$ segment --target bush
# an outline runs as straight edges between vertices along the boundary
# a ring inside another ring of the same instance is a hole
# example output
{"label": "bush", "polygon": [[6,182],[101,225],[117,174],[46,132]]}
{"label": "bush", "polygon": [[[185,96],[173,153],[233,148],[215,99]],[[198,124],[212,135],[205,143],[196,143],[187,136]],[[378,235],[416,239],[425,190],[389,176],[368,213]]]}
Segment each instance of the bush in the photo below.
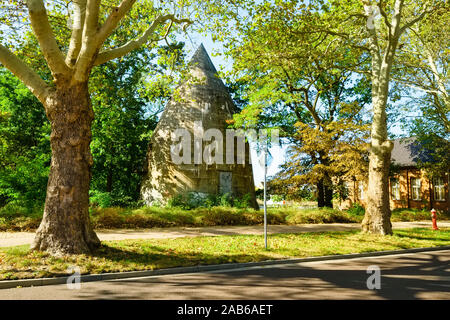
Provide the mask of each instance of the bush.
{"label": "bush", "polygon": [[206,194],[201,193],[197,192],[189,192],[187,195],[186,206],[185,204],[185,209],[192,209],[200,207],[206,207],[205,203],[208,198],[208,195]]}
{"label": "bush", "polygon": [[175,225],[175,224],[160,218],[161,217],[151,215],[147,215],[140,213],[139,214],[135,214],[127,215],[124,220],[124,227],[129,228],[144,228],[165,227],[171,227]]}
{"label": "bush", "polygon": [[110,193],[108,192],[104,192],[96,190],[91,190],[89,193],[91,206],[103,208],[107,208],[112,206],[112,198]]}
{"label": "bush", "polygon": [[234,207],[243,209],[252,207],[252,199],[250,194],[246,194],[241,198],[233,198],[231,194],[229,193],[215,195],[196,192],[190,192],[185,194],[179,194],[172,197],[168,200],[167,207],[172,208],[181,208],[185,210],[190,210],[198,208],[203,208],[224,207],[229,208]]}
{"label": "bush", "polygon": [[363,208],[359,203],[353,203],[353,204],[347,211],[348,214],[354,216],[364,216],[365,212],[364,206]]}
{"label": "bush", "polygon": [[[166,227],[188,227],[244,225],[261,225],[264,221],[264,211],[246,208],[227,207],[217,206],[192,208],[188,210],[180,207],[159,207],[151,206],[141,207],[137,209],[116,207],[103,208],[99,206],[90,208],[91,220],[94,228],[143,228]],[[338,223],[361,222],[363,211],[355,205],[354,210],[349,212],[328,208],[301,209],[292,207],[269,208],[267,214],[268,224],[297,224],[320,223]],[[42,218],[43,208],[39,207],[32,209],[24,207],[17,203],[13,202],[0,209],[0,231],[32,231],[38,227]],[[428,210],[398,209],[392,211],[392,221],[406,221],[429,220],[430,216]],[[204,201],[219,202],[221,197],[208,198]],[[439,219],[450,219],[449,214],[441,213]]]}
{"label": "bush", "polygon": [[180,207],[181,208],[185,206],[185,203],[183,195],[179,194],[172,197],[168,200],[167,206],[170,208]]}
{"label": "bush", "polygon": [[233,201],[231,195],[232,194],[226,193],[219,196],[219,201],[218,205],[222,207],[232,207],[233,205]]}
{"label": "bush", "polygon": [[33,208],[24,207],[23,204],[16,202],[11,202],[6,205],[0,209],[0,231],[31,231],[38,228],[40,223],[42,219],[43,211],[43,206],[37,206]]}
{"label": "bush", "polygon": [[278,195],[273,195],[269,198],[275,202],[280,202],[284,200],[283,197],[284,196]]}
{"label": "bush", "polygon": [[[412,221],[429,220],[431,219],[430,215],[430,211],[427,209],[394,209],[392,212],[391,220],[394,221]],[[439,220],[446,220],[450,219],[450,212],[439,212],[438,215],[438,222],[439,224]]]}
{"label": "bush", "polygon": [[126,194],[123,190],[121,190],[117,191],[115,190],[110,193],[110,197],[111,201],[110,200],[111,205],[109,206],[118,207],[126,208],[124,207],[131,208],[135,208],[139,206],[139,202],[134,201],[134,200],[131,196]]}
{"label": "bush", "polygon": [[358,220],[352,217],[345,212],[330,208],[317,208],[315,209],[291,210],[289,211],[286,217],[286,221],[290,224],[297,224],[320,223],[341,223],[358,222]]}
{"label": "bush", "polygon": [[233,205],[238,208],[250,208],[252,205],[252,199],[251,194],[247,193],[240,199],[235,199]]}
{"label": "bush", "polygon": [[94,228],[122,228],[123,226],[124,219],[123,215],[126,209],[121,208],[113,207],[111,208],[97,208],[91,210],[91,221]]}

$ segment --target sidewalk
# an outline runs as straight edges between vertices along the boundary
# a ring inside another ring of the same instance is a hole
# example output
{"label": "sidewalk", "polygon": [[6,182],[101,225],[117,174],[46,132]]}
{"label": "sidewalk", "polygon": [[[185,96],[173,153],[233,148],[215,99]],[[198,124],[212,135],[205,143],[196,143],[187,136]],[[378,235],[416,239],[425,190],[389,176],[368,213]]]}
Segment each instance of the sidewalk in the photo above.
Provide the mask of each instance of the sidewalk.
{"label": "sidewalk", "polygon": [[[236,226],[214,227],[204,227],[196,228],[192,227],[174,228],[131,229],[100,230],[96,230],[97,234],[101,241],[121,240],[130,239],[157,239],[187,237],[206,236],[235,235],[263,234],[263,226],[258,226]],[[360,229],[360,224],[354,223],[335,223],[331,224],[313,224],[291,225],[268,225],[268,234],[283,233],[297,233],[312,232],[335,231],[347,231]],[[34,232],[0,232],[0,247],[4,247],[31,244],[34,238]],[[418,228],[431,228],[431,221],[419,221],[417,222],[393,222],[393,229]],[[438,227],[450,227],[450,221],[438,221]]]}

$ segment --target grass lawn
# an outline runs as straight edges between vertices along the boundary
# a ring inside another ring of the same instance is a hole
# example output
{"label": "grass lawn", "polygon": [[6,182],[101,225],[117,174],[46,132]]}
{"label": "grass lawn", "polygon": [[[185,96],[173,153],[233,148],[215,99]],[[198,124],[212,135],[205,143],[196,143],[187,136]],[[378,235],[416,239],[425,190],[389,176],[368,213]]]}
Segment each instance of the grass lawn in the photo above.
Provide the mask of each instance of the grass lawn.
{"label": "grass lawn", "polygon": [[444,228],[436,232],[430,229],[418,228],[419,229],[395,230],[393,236],[386,236],[364,235],[357,231],[345,232],[334,232],[269,235],[269,250],[264,250],[263,236],[246,235],[147,240],[132,240],[103,242],[101,247],[93,255],[78,255],[62,258],[56,258],[41,252],[30,252],[27,246],[0,248],[0,280],[63,276],[67,275],[66,270],[72,266],[78,266],[83,274],[140,270],[148,270],[171,267],[216,264],[236,262],[250,262],[266,260],[368,252],[401,249],[440,246],[450,244],[450,228]]}

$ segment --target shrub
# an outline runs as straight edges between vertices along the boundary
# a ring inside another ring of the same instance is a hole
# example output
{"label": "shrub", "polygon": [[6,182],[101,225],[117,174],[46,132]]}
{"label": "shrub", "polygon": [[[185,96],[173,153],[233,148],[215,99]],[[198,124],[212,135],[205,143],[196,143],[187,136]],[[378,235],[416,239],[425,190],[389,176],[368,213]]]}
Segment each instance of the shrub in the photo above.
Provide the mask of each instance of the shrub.
{"label": "shrub", "polygon": [[238,208],[247,208],[251,207],[252,199],[251,194],[247,193],[240,199],[235,199],[233,205]]}
{"label": "shrub", "polygon": [[171,222],[160,218],[160,217],[152,215],[148,215],[140,213],[136,214],[132,214],[125,216],[124,221],[124,227],[129,228],[143,228],[166,227],[171,227],[176,225],[176,223]]}
{"label": "shrub", "polygon": [[201,193],[197,192],[190,192],[186,194],[188,195],[187,196],[185,208],[189,210],[192,209],[205,206],[205,202],[208,198],[208,195],[206,194]]}
{"label": "shrub", "polygon": [[359,203],[353,203],[353,204],[347,211],[348,214],[354,216],[364,216],[365,212],[364,206],[363,208]]}
{"label": "shrub", "polygon": [[317,208],[315,209],[291,210],[286,217],[286,221],[290,224],[296,224],[319,223],[340,223],[357,222],[357,219],[353,218],[345,212],[330,208]]}
{"label": "shrub", "polygon": [[229,193],[225,193],[225,194],[220,195],[219,199],[219,203],[218,205],[222,207],[232,207],[232,203],[233,204],[231,195]]}
{"label": "shrub", "polygon": [[90,198],[90,204],[95,207],[106,208],[111,207],[112,203],[112,198],[110,193],[108,192],[104,192],[96,190],[92,190],[89,192]]}
{"label": "shrub", "polygon": [[111,201],[110,202],[110,206],[117,207],[121,207],[126,208],[124,207],[130,208],[134,208],[139,206],[139,204],[129,195],[123,190],[115,190],[110,193],[110,197]]}
{"label": "shrub", "polygon": [[273,195],[270,197],[274,202],[279,202],[283,201],[283,196],[279,195],[275,195],[277,194]]}
{"label": "shrub", "polygon": [[[391,220],[394,221],[413,221],[426,220],[430,220],[430,213],[431,212],[426,209],[421,210],[417,209],[394,209],[392,212]],[[438,217],[438,221],[440,219],[448,219],[450,218],[450,214],[446,213],[439,213]]]}
{"label": "shrub", "polygon": [[211,226],[220,225],[245,225],[245,216],[239,211],[231,210],[227,207],[216,207],[209,211],[204,215],[202,220],[203,224]]}
{"label": "shrub", "polygon": [[186,210],[190,210],[198,208],[202,208],[225,207],[229,208],[233,207],[240,208],[250,208],[252,205],[252,199],[250,194],[246,194],[241,198],[233,198],[230,193],[220,194],[216,195],[196,192],[191,192],[184,194],[178,194],[172,197],[168,200],[167,207],[170,208],[180,208]]}
{"label": "shrub", "polygon": [[24,206],[18,202],[14,201],[7,204],[4,207],[0,208],[0,216],[7,218],[12,218],[16,216],[28,216],[32,210],[29,208]]}
{"label": "shrub", "polygon": [[91,210],[91,220],[94,228],[119,228],[123,227],[123,223],[124,219],[123,215],[126,210],[122,208],[113,207],[111,208],[97,208]]}

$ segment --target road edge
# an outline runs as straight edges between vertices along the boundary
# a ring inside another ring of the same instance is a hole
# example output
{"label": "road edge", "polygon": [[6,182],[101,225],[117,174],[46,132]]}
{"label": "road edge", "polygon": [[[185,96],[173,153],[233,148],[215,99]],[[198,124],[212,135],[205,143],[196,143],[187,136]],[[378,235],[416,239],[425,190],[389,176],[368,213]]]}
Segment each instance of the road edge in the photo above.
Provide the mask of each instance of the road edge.
{"label": "road edge", "polygon": [[[258,262],[236,263],[232,263],[213,265],[201,265],[185,267],[178,267],[163,269],[138,271],[134,271],[110,273],[82,275],[80,276],[81,283],[86,282],[100,281],[133,278],[153,276],[181,274],[226,270],[253,267],[297,263],[346,259],[381,256],[404,254],[434,251],[450,250],[450,246],[435,246],[437,247],[417,248],[360,253],[339,255],[321,256],[301,258],[267,260]],[[22,287],[44,286],[48,285],[65,284],[70,276],[65,277],[32,279],[10,280],[0,280],[0,289],[6,289]]]}

